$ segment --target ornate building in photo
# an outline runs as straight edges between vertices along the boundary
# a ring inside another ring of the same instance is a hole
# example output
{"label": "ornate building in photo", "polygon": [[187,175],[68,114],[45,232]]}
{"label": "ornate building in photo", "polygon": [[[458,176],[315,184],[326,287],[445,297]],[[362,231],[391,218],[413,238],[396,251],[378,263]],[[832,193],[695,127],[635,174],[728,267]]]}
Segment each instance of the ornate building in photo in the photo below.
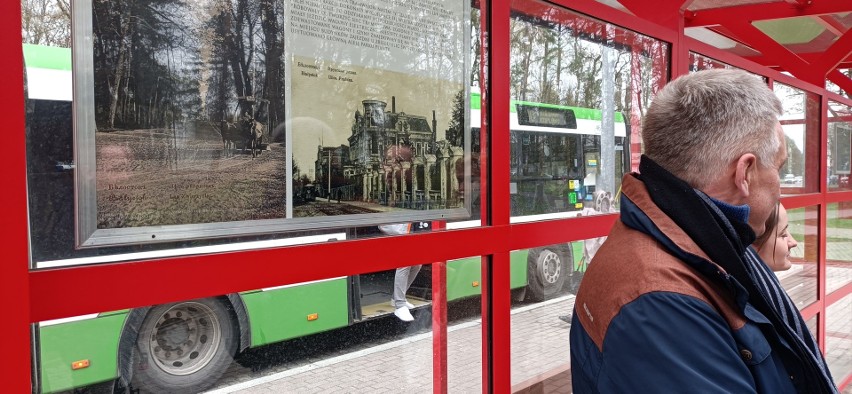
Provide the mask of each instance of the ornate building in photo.
{"label": "ornate building in photo", "polygon": [[463,175],[463,148],[451,146],[445,141],[436,141],[437,120],[433,109],[431,122],[424,116],[396,112],[395,96],[391,98],[390,112],[386,102],[377,100],[362,100],[363,112],[356,110],[349,140],[350,167],[343,171],[357,189],[357,194],[359,200],[378,202],[387,205],[418,209],[459,206],[462,199],[458,175]]}

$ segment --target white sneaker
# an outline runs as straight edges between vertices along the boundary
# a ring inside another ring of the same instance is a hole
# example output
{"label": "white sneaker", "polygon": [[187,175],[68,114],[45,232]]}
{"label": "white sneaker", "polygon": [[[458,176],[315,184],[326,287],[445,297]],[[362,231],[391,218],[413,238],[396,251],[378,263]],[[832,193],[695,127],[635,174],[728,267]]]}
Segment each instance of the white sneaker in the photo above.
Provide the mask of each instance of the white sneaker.
{"label": "white sneaker", "polygon": [[[406,308],[413,309],[414,307],[415,306],[411,303],[407,301],[405,303]],[[392,300],[388,303],[392,306],[396,305],[395,304],[393,300]]]}
{"label": "white sneaker", "polygon": [[397,308],[394,312],[394,315],[400,319],[401,320],[406,322],[410,322],[414,320],[414,318],[411,314],[408,307],[399,307],[401,308]]}

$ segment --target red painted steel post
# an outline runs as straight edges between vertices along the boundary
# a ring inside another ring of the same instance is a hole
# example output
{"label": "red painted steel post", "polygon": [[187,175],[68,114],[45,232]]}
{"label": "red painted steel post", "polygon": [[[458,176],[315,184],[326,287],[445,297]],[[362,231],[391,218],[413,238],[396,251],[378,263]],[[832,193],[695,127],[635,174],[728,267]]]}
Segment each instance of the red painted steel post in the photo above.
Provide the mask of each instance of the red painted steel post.
{"label": "red painted steel post", "polygon": [[28,234],[25,137],[23,82],[23,57],[21,41],[21,1],[3,1],[0,10],[4,23],[0,24],[0,47],[8,60],[0,72],[6,87],[0,91],[0,106],[3,110],[4,152],[0,156],[0,166],[3,170],[3,191],[0,195],[0,204],[3,208],[2,245],[4,256],[0,269],[0,299],[4,300],[4,319],[0,327],[0,348],[6,357],[3,369],[3,390],[7,392],[31,392],[30,316],[29,311]]}
{"label": "red painted steel post", "polygon": [[[448,388],[447,351],[447,310],[446,261],[441,261],[432,263],[432,319],[433,341],[433,392],[436,394],[442,394],[447,393]],[[433,221],[433,231],[443,231],[445,228],[445,221]]]}
{"label": "red painted steel post", "polygon": [[[817,322],[817,342],[822,352],[826,354],[826,313],[827,305],[826,301],[827,283],[827,203],[819,204],[819,219],[817,225],[818,232],[817,243],[817,300],[819,307]],[[819,162],[812,164],[813,160],[806,160],[808,168],[804,174],[817,173],[819,177],[819,191],[824,201],[828,194],[828,154],[827,149],[821,149],[828,146],[828,123],[827,118],[828,101],[825,96],[820,95],[820,104],[816,105],[809,100],[806,105],[806,114],[819,116],[819,138],[816,144],[809,143],[804,152],[819,152]],[[808,128],[806,124],[806,135],[808,135]]]}
{"label": "red painted steel post", "polygon": [[[510,68],[510,2],[502,1],[488,1],[486,40],[488,47],[488,88],[485,92],[490,139],[489,174],[491,181],[488,189],[491,205],[488,215],[487,225],[498,227],[509,225],[509,180],[510,140],[509,136],[510,88],[509,74]],[[484,361],[483,392],[508,393],[511,387],[510,328],[510,311],[509,250],[496,244],[491,255],[483,259],[482,273],[483,291],[483,355]]]}

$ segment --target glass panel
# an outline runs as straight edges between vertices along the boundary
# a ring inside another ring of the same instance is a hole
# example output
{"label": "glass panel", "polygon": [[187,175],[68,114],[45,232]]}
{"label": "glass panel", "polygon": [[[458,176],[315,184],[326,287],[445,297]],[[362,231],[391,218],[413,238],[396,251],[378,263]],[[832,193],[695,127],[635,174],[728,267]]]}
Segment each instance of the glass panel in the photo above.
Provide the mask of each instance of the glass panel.
{"label": "glass panel", "polygon": [[827,292],[830,293],[852,282],[852,251],[849,246],[852,241],[852,202],[842,202],[827,205],[827,223],[826,227],[827,249],[826,264]]}
{"label": "glass panel", "polygon": [[[568,337],[572,310],[576,293],[586,267],[583,241],[565,243],[512,252],[512,284],[524,284],[519,278],[526,278],[526,303],[515,307],[511,317],[512,343],[511,353],[512,361],[512,391],[539,389],[556,385],[570,376],[569,343]],[[588,246],[594,248],[597,240],[589,240]],[[540,303],[530,303],[530,301],[545,301]]]}
{"label": "glass panel", "polygon": [[812,93],[778,83],[774,83],[774,91],[781,101],[783,106],[783,114],[780,120],[786,137],[788,158],[785,165],[780,171],[782,194],[794,194],[818,191],[820,181],[813,175],[818,173],[818,161],[808,158],[814,158],[818,156],[818,146],[814,143],[819,140],[819,97]]}
{"label": "glass panel", "polygon": [[537,1],[517,0],[511,3],[516,16],[511,21],[511,66],[510,195],[512,220],[516,222],[610,212],[615,209],[613,198],[618,192],[622,176],[637,166],[641,148],[639,136],[641,115],[656,91],[664,84],[668,76],[668,45],[652,38]]}
{"label": "glass panel", "polygon": [[826,308],[826,360],[832,375],[838,384],[848,378],[852,372],[852,325],[849,324],[852,319],[852,294],[849,294]]}
{"label": "glass panel", "polygon": [[482,385],[483,346],[482,339],[482,300],[480,296],[482,287],[482,257],[476,256],[447,262],[447,317],[448,321],[447,334],[447,384],[450,392],[480,392]]}
{"label": "glass panel", "polygon": [[[850,94],[842,89],[837,85],[829,79],[826,79],[826,90],[848,98]],[[852,76],[852,69],[848,68],[844,69],[837,69],[842,73],[847,76]]]}
{"label": "glass panel", "polygon": [[828,126],[828,170],[829,174],[828,181],[829,190],[847,190],[851,188],[850,181],[850,175],[852,159],[852,108],[846,105],[833,101],[829,101],[827,114]]}
{"label": "glass panel", "polygon": [[[315,38],[299,24],[317,15],[300,9],[301,0],[229,1],[220,6],[213,0],[191,4],[140,0],[119,3],[97,0],[73,2],[22,2],[25,47],[27,156],[32,268],[36,269],[281,246],[356,237],[358,228],[387,223],[430,222],[432,218],[465,222],[448,228],[479,226],[479,180],[485,171],[470,151],[479,148],[481,132],[471,141],[472,116],[479,128],[480,108],[471,108],[481,63],[470,64],[470,57],[479,55],[478,15],[470,22],[469,1],[444,0],[423,5],[407,2],[379,6],[363,0],[344,4],[353,12],[335,12],[336,22],[315,26],[327,38],[322,45],[309,45]],[[408,26],[420,13],[434,14],[433,23]],[[374,12],[387,23],[368,25],[358,22]],[[316,0],[306,8],[338,7],[335,0]],[[397,37],[374,44],[360,37]],[[78,36],[70,49],[72,17]],[[237,37],[240,46],[221,37]]]}
{"label": "glass panel", "polygon": [[[431,391],[432,378],[431,285],[430,266],[423,266],[408,290],[405,300],[411,303],[412,322],[402,322],[395,315],[391,303],[396,271],[392,270],[248,291],[236,294],[43,322],[38,327],[39,384],[42,392],[111,386],[118,370],[125,378],[132,372],[132,381],[115,383],[130,386],[127,392],[197,392],[212,388],[265,390],[271,392],[358,392],[369,386],[380,392],[394,392],[400,389]],[[481,327],[467,327],[481,337]],[[477,360],[467,363],[474,369],[479,369]],[[471,344],[471,354],[482,347]]]}
{"label": "glass panel", "polygon": [[818,316],[814,316],[806,321],[806,325],[808,328],[810,332],[814,337],[815,338],[817,338],[817,334]]}
{"label": "glass panel", "polygon": [[693,52],[689,52],[689,68],[690,72],[694,72],[709,69],[723,69],[734,68],[734,67],[725,63],[716,60]]}
{"label": "glass panel", "polygon": [[[785,251],[787,239],[783,237],[769,237],[762,247],[758,249],[761,256],[773,269],[790,297],[799,309],[803,308],[816,301],[817,297],[817,249],[818,242],[817,235],[818,207],[807,207],[796,209],[787,210],[788,224],[788,233],[798,245],[789,251],[790,266],[785,270],[786,265],[781,262],[785,257],[778,254]],[[784,223],[779,223],[782,228]]]}

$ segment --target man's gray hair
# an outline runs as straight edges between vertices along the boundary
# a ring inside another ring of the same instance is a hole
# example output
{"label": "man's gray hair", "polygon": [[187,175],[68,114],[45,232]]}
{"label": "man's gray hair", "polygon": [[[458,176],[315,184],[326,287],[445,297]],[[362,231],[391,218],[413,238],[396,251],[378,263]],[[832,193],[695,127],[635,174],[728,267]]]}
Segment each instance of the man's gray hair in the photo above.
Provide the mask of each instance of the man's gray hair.
{"label": "man's gray hair", "polygon": [[654,99],[644,118],[642,134],[645,155],[676,176],[697,188],[702,188],[725,170],[728,165],[743,154],[754,153],[763,167],[773,165],[780,143],[775,127],[782,112],[781,102],[760,77],[740,70],[718,69],[701,71],[680,77],[666,85]]}

